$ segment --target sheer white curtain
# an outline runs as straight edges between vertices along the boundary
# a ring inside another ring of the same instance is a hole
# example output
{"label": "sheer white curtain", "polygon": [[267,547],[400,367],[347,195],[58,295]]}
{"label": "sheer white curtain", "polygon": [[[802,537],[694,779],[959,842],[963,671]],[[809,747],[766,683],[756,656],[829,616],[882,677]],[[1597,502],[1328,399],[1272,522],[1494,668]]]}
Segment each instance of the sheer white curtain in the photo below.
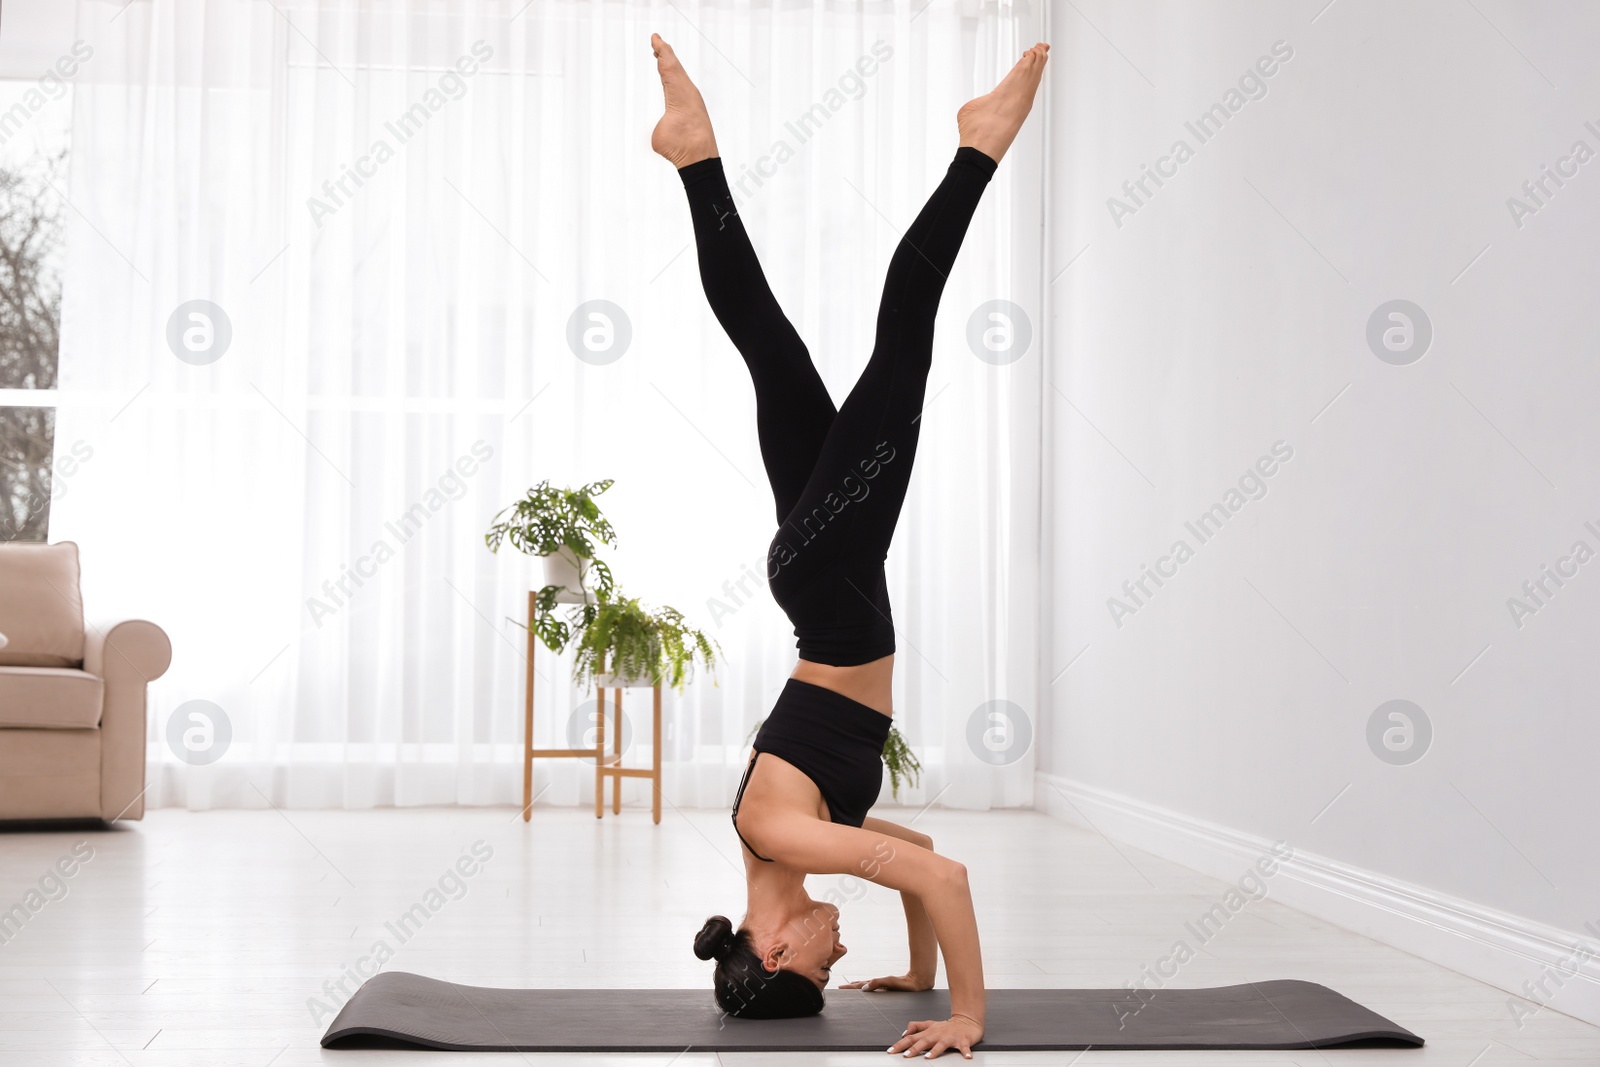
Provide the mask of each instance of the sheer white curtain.
{"label": "sheer white curtain", "polygon": [[[55,510],[52,538],[79,542],[90,615],[151,617],[173,637],[174,665],[152,688],[148,802],[158,807],[519,804],[524,632],[513,625],[540,573],[536,561],[483,545],[492,516],[542,478],[559,485],[617,479],[600,501],[621,539],[610,560],[627,594],[678,607],[722,644],[716,687],[705,677],[666,699],[665,796],[670,807],[726,805],[737,783],[746,737],[793,669],[793,637],[761,578],[773,507],[758,454],[749,377],[703,300],[681,183],[648,142],[662,105],[648,34],[669,38],[708,99],[729,176],[770,281],[839,402],[865,362],[889,254],[954,155],[956,106],[994,83],[1038,33],[1038,12],[1005,3],[750,6],[728,3],[423,3],[155,1],[124,6],[79,0],[79,34],[95,48],[76,87],[58,439],[93,450]],[[888,563],[899,638],[896,716],[926,770],[901,803],[983,807],[1030,802],[1032,755],[1004,755],[1005,723],[984,719],[987,762],[972,747],[974,710],[1003,699],[1027,716],[1035,706],[1039,339],[1015,362],[979,359],[968,341],[969,318],[987,300],[1037,308],[1040,121],[1033,123],[990,187],[945,292],[917,471]],[[558,746],[588,725],[566,661],[540,649],[536,743]],[[220,759],[202,766],[178,759],[167,732],[177,708],[198,699],[221,708],[231,737]],[[568,344],[576,309],[596,299],[615,304],[612,361]],[[592,770],[572,760],[537,764],[542,803],[575,804],[592,798]],[[632,761],[648,751],[648,696],[631,694]]]}

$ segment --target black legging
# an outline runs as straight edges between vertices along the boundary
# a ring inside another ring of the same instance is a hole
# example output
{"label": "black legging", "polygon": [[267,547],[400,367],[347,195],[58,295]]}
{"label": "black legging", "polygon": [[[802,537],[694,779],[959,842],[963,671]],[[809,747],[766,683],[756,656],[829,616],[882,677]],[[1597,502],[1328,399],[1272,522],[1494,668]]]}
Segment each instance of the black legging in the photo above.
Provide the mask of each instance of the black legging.
{"label": "black legging", "polygon": [[692,212],[702,282],[710,306],[750,370],[756,394],[758,439],[775,501],[779,529],[769,549],[768,577],[773,596],[794,624],[800,659],[851,666],[881,658],[896,649],[883,565],[909,483],[932,352],[935,315],[943,287],[979,201],[998,163],[972,147],[959,147],[943,179],[902,238],[890,261],[878,316],[874,350],[853,389],[837,412],[804,344],[773,296],[731,196],[720,158],[710,157],[679,169]]}

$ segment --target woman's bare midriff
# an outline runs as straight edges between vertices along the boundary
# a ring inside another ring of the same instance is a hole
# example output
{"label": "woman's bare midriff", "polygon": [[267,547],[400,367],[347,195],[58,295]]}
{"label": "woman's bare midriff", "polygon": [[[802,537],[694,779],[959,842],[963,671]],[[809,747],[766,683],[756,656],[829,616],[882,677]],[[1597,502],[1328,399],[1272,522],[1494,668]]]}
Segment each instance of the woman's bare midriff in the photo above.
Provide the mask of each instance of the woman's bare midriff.
{"label": "woman's bare midriff", "polygon": [[892,670],[894,655],[890,654],[877,660],[854,666],[836,666],[800,659],[790,677],[835,691],[884,714],[892,717]]}

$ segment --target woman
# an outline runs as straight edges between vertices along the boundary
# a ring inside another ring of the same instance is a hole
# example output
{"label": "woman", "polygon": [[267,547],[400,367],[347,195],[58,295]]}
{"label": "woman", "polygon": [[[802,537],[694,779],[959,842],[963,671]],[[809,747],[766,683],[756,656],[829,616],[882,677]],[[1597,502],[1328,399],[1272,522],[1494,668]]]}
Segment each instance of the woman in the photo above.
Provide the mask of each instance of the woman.
{"label": "woman", "polygon": [[852,874],[900,891],[907,920],[911,966],[901,975],[845,984],[842,988],[920,990],[932,988],[939,950],[944,951],[952,1008],[950,1019],[914,1021],[888,1051],[932,1057],[954,1048],[967,1057],[984,1032],[985,1004],[979,940],[964,866],[934,852],[928,836],[866,815],[881,788],[881,751],[890,726],[894,637],[884,575],[885,558],[910,477],[932,351],[934,319],[941,292],[982,192],[1028,113],[1043,72],[1049,45],[1031,47],[995,90],[964,105],[956,114],[960,144],[945,176],[898,245],[889,265],[871,358],[843,405],[836,411],[805,347],[772,295],[734,205],[702,98],[665,41],[652,34],[667,113],[653,131],[652,148],[677,167],[691,208],[701,277],[708,302],[753,375],[761,456],[773,490],[779,528],[769,551],[768,586],[796,628],[799,662],[759,732],[733,808],[733,825],[743,845],[748,887],[747,917],[737,932],[722,915],[709,919],[694,943],[697,957],[716,960],[716,996],[724,1011],[749,1019],[809,1015],[820,1011],[831,968],[847,951],[838,936],[838,908],[807,896],[806,874]]}

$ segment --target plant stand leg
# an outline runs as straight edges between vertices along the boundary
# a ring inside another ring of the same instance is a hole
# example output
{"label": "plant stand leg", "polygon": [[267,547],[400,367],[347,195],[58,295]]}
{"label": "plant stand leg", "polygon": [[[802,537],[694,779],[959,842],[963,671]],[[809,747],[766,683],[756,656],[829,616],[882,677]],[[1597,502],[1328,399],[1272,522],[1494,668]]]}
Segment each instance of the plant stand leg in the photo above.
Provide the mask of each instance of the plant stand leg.
{"label": "plant stand leg", "polygon": [[529,591],[529,603],[526,672],[523,767],[523,802],[522,819],[526,822],[530,820],[533,797],[533,728],[535,675],[534,662],[536,642],[533,628],[535,616],[537,593]]}
{"label": "plant stand leg", "polygon": [[652,738],[653,746],[652,779],[652,813],[653,823],[659,825],[661,818],[661,770],[662,748],[662,702],[661,685],[656,684],[653,691],[653,717]]}
{"label": "plant stand leg", "polygon": [[[622,702],[623,690],[617,687],[614,691],[614,718],[615,728],[613,736],[614,766],[620,768],[622,764],[623,747],[623,719]],[[621,809],[620,798],[622,775],[618,774],[612,777],[612,804],[613,814],[620,814]]]}
{"label": "plant stand leg", "polygon": [[604,802],[605,756],[604,752],[605,732],[605,689],[597,686],[596,709],[597,717],[596,724],[595,757],[595,814],[597,819],[604,817]]}

